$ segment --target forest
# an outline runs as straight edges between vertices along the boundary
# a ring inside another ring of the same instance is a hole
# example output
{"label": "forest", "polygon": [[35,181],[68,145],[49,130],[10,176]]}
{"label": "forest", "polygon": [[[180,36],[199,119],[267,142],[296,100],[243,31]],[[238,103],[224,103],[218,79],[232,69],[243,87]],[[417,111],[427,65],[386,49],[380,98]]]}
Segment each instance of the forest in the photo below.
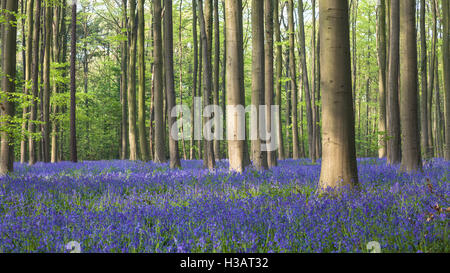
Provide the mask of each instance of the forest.
{"label": "forest", "polygon": [[0,81],[0,252],[66,252],[72,250],[73,242],[84,252],[370,252],[374,241],[383,252],[449,252],[450,188],[450,0],[98,0],[0,0]]}

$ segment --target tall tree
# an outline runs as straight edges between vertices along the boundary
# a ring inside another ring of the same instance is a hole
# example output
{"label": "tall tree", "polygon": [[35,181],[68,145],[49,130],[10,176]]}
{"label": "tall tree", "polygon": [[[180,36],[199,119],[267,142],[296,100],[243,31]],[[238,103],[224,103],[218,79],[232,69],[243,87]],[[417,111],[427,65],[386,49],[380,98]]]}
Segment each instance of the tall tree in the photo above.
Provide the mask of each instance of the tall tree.
{"label": "tall tree", "polygon": [[358,179],[355,144],[354,115],[352,104],[352,91],[349,26],[348,1],[320,0],[319,5],[320,18],[319,27],[321,46],[320,51],[321,73],[321,90],[323,90],[323,130],[322,135],[323,155],[319,187],[322,191],[330,188],[335,189],[343,186],[358,187]]}
{"label": "tall tree", "polygon": [[[274,44],[273,40],[274,36],[274,5],[278,1],[268,0],[264,0],[264,13],[265,45],[264,51],[265,55],[265,104],[267,109],[266,114],[266,131],[271,133],[271,136],[273,136],[272,131],[274,131],[276,127],[275,124],[272,124],[272,119],[271,108],[274,103]],[[267,153],[267,163],[269,168],[277,166],[277,156],[276,152],[271,149]],[[276,138],[274,139],[270,138],[268,141],[272,143],[276,142]]]}
{"label": "tall tree", "polygon": [[164,7],[165,11],[164,18],[164,44],[165,48],[164,53],[164,59],[166,90],[167,106],[168,110],[169,140],[170,162],[170,168],[178,168],[181,166],[180,161],[178,147],[178,141],[173,137],[172,132],[172,128],[175,123],[175,118],[172,117],[171,113],[176,104],[175,99],[174,74],[173,63],[173,29],[172,6],[172,0],[164,0]]}
{"label": "tall tree", "polygon": [[[34,0],[27,0],[26,23],[26,49],[25,57],[26,55],[25,62],[26,65],[25,70],[25,86],[24,90],[26,95],[29,95],[31,90],[29,85],[31,80],[32,64],[33,27],[33,12]],[[22,129],[21,152],[21,157],[20,162],[25,164],[26,158],[26,143],[25,132],[27,129],[27,123],[25,120],[22,125]],[[24,107],[23,112],[23,118],[27,118],[27,113],[30,109],[28,107]]]}
{"label": "tall tree", "polygon": [[[205,0],[205,14],[203,11],[203,1],[199,0],[199,13],[201,33],[203,64],[203,106],[206,107],[211,104],[212,76],[211,64],[212,40],[212,0]],[[212,136],[206,136],[206,138],[204,141],[204,166],[211,170],[214,169],[215,165],[214,149],[213,145]],[[204,118],[204,124],[208,123],[210,118]]]}
{"label": "tall tree", "polygon": [[386,135],[385,137],[386,129],[386,59],[387,61],[386,52],[386,5],[385,0],[379,0],[377,10],[378,11],[377,24],[377,41],[378,55],[379,77],[379,95],[378,100],[379,106],[378,110],[379,114],[378,127],[379,134],[378,141],[378,155],[380,159],[386,157]]}
{"label": "tall tree", "polygon": [[[121,128],[121,159],[124,160],[127,158],[128,142],[128,135],[127,100],[127,88],[128,84],[126,71],[128,71],[128,43],[127,39],[124,39],[121,44],[121,70],[123,71],[121,74]],[[127,0],[122,0],[122,31],[126,31],[128,28],[127,3]]]}
{"label": "tall tree", "polygon": [[444,156],[446,160],[450,160],[450,0],[442,0],[442,14],[443,36],[442,54],[443,58],[443,67],[445,96],[445,152]]}
{"label": "tall tree", "polygon": [[197,0],[193,0],[192,2],[193,8],[192,6],[193,20],[193,49],[194,53],[193,68],[193,78],[192,99],[191,120],[192,124],[191,129],[190,153],[190,159],[192,160],[194,157],[194,130],[195,122],[196,122],[194,118],[194,104],[195,98],[197,95],[197,86],[198,64],[198,45],[197,22]]}
{"label": "tall tree", "polygon": [[[213,16],[214,24],[214,52],[213,85],[213,91],[214,89],[213,98],[213,105],[219,105],[219,88],[220,84],[219,81],[220,77],[219,73],[220,63],[220,40],[219,17],[219,3],[218,5],[219,0],[214,0],[214,12]],[[214,140],[214,158],[220,158],[220,143],[217,137]],[[215,124],[215,130],[219,130],[219,124]],[[218,134],[215,135],[218,136]]]}
{"label": "tall tree", "polygon": [[252,0],[251,4],[252,38],[252,106],[254,107],[252,113],[252,131],[254,134],[255,139],[252,139],[252,155],[254,167],[259,170],[263,169],[267,169],[267,156],[262,147],[263,144],[260,129],[261,120],[265,120],[261,116],[266,114],[260,112],[260,106],[265,105],[265,66],[264,33],[264,1],[258,0]]}
{"label": "tall tree", "polygon": [[400,82],[401,102],[400,109],[402,140],[402,159],[401,170],[408,172],[419,170],[422,168],[418,116],[418,92],[417,79],[418,75],[417,68],[417,48],[415,15],[416,15],[416,0],[402,0],[400,4]]}
{"label": "tall tree", "polygon": [[51,92],[50,88],[50,66],[51,48],[52,26],[52,20],[53,14],[51,4],[50,2],[46,1],[45,16],[45,36],[44,51],[43,74],[43,107],[42,111],[44,124],[43,125],[43,162],[50,162],[50,96]]}
{"label": "tall tree", "polygon": [[[61,42],[61,36],[63,33],[62,27],[62,23],[61,19],[63,11],[66,7],[64,6],[62,1],[57,1],[56,5],[53,9],[53,56],[53,62],[58,64],[58,70],[60,70],[59,66],[61,62],[62,47]],[[52,122],[51,145],[51,162],[54,163],[58,161],[58,134],[59,124],[57,118],[53,118]],[[53,94],[56,95],[60,90],[60,85],[57,80],[53,80]],[[53,103],[52,108],[53,115],[57,116],[59,109],[57,103]]]}
{"label": "tall tree", "polygon": [[160,163],[166,162],[166,153],[164,135],[165,126],[164,125],[164,110],[163,103],[164,99],[163,86],[163,65],[162,42],[161,17],[162,9],[161,4],[161,0],[153,0],[154,16],[154,84],[155,124],[155,162]]}
{"label": "tall tree", "polygon": [[[10,125],[15,111],[14,103],[11,99],[15,92],[16,62],[16,52],[17,46],[16,42],[17,34],[17,27],[15,15],[18,10],[18,0],[3,0],[6,1],[6,6],[2,13],[6,20],[3,21],[1,29],[2,33],[1,48],[2,46],[2,62],[1,67],[3,72],[1,77],[2,83],[2,90],[6,99],[2,100],[0,107],[1,118],[3,121],[6,126]],[[14,142],[11,130],[2,130],[1,134],[0,157],[0,176],[2,176],[13,171],[14,155]]]}
{"label": "tall tree", "polygon": [[128,81],[127,92],[128,106],[129,148],[130,152],[129,159],[132,160],[137,160],[137,146],[136,123],[136,57],[137,35],[136,8],[136,0],[129,0],[130,8],[130,27],[128,39],[129,39],[128,73]]}
{"label": "tall tree", "polygon": [[275,0],[273,5],[274,9],[273,11],[274,15],[274,29],[276,49],[276,65],[275,88],[275,105],[279,105],[280,110],[276,118],[277,129],[276,136],[278,147],[278,158],[283,161],[285,157],[284,148],[283,133],[283,129],[281,115],[282,114],[281,109],[282,87],[281,83],[282,77],[282,71],[283,61],[282,52],[281,35],[279,13],[279,0]]}
{"label": "tall tree", "polygon": [[295,60],[295,35],[294,12],[294,4],[293,0],[287,0],[288,4],[289,38],[289,57],[290,63],[289,63],[291,83],[291,93],[292,115],[292,127],[293,149],[293,159],[300,159],[299,143],[298,126],[298,112],[297,103],[298,99],[297,78]]}
{"label": "tall tree", "polygon": [[315,147],[314,137],[313,110],[311,103],[311,95],[309,82],[308,71],[306,60],[305,32],[304,25],[304,11],[303,0],[299,0],[298,18],[299,24],[299,37],[300,59],[301,69],[302,67],[303,85],[305,94],[304,98],[306,102],[306,112],[308,132],[308,144],[309,156],[312,161],[315,162],[317,158]]}
{"label": "tall tree", "polygon": [[[226,30],[226,48],[227,54],[226,81],[227,103],[228,107],[233,106],[245,106],[245,93],[243,81],[243,53],[242,0],[225,0]],[[230,170],[239,172],[243,172],[250,162],[248,155],[246,141],[239,138],[239,133],[245,133],[245,118],[241,118],[227,114],[227,121],[228,149],[230,164]]]}
{"label": "tall tree", "polygon": [[399,46],[400,24],[400,4],[399,0],[391,0],[390,13],[390,24],[389,66],[389,68],[387,110],[387,130],[388,134],[387,149],[388,164],[399,164],[402,158],[400,147],[401,143],[400,132],[400,115],[398,91],[399,71]]}
{"label": "tall tree", "polygon": [[144,0],[138,0],[138,49],[139,75],[138,108],[138,121],[139,143],[139,148],[142,161],[148,161],[149,157],[148,153],[145,120],[146,115],[145,114],[145,57],[145,27],[144,20],[145,22],[144,11]]}
{"label": "tall tree", "polygon": [[428,99],[427,72],[427,41],[425,25],[426,17],[426,11],[425,0],[420,0],[420,34],[421,56],[421,65],[420,63],[421,71],[421,83],[420,118],[421,145],[425,152],[425,158],[429,158],[431,153],[430,148],[432,148],[428,146],[428,117],[429,113],[427,109],[428,104],[427,99]]}
{"label": "tall tree", "polygon": [[76,126],[76,50],[77,38],[76,34],[77,16],[77,1],[73,0],[72,5],[72,10],[71,33],[71,46],[70,69],[70,80],[71,84],[70,91],[70,139],[71,161],[74,162],[78,161],[77,149]]}
{"label": "tall tree", "polygon": [[28,124],[29,136],[29,165],[34,165],[36,162],[37,156],[36,152],[35,137],[34,135],[36,131],[37,109],[37,103],[39,83],[38,81],[39,75],[39,52],[40,30],[41,6],[41,0],[35,0],[34,13],[35,11],[33,27],[32,64],[32,76],[31,74],[32,82],[32,101],[30,113],[30,119]]}

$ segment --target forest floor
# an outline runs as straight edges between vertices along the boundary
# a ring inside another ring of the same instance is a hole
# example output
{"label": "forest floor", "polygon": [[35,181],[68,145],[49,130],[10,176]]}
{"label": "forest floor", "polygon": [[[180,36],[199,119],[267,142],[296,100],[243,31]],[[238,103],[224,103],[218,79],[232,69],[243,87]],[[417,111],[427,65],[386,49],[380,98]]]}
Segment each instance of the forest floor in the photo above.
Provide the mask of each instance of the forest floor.
{"label": "forest floor", "polygon": [[450,181],[449,177],[450,163],[437,159],[426,162],[424,172],[411,175],[398,173],[398,167],[388,166],[384,160],[372,159],[358,159],[361,189],[359,193],[344,192],[338,196],[320,195],[316,193],[320,167],[307,160],[286,160],[270,171],[260,172],[250,169],[242,174],[228,173],[227,161],[219,161],[217,170],[213,172],[203,169],[201,161],[183,161],[181,170],[170,170],[167,164],[162,164],[122,161],[108,161],[48,164],[39,163],[32,167],[16,164],[14,173],[0,179],[0,252],[68,252],[66,245],[73,240],[80,243],[82,252],[308,252],[368,252],[367,244],[372,241],[380,242],[382,252],[450,252],[449,232],[450,208]]}

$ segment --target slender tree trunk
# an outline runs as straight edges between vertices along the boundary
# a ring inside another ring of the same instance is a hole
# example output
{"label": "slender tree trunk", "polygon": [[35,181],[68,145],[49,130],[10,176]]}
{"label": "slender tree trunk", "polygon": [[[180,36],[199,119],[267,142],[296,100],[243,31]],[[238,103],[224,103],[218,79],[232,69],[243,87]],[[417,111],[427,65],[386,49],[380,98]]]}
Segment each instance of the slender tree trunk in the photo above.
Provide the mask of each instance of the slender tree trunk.
{"label": "slender tree trunk", "polygon": [[[174,79],[173,58],[173,31],[172,8],[172,0],[164,0],[164,7],[165,11],[164,16],[164,44],[165,48],[164,53],[165,80],[166,84],[166,90],[168,114],[169,136],[170,165],[172,169],[181,167],[178,148],[178,143],[177,139],[173,135],[172,128],[175,124],[176,118],[172,117],[172,110],[175,106],[176,102],[175,95]],[[176,131],[178,134],[178,129]]]}
{"label": "slender tree trunk", "polygon": [[136,8],[136,0],[129,0],[130,8],[130,29],[128,38],[130,43],[129,49],[128,72],[128,78],[127,95],[128,103],[129,141],[129,146],[130,152],[129,159],[133,161],[137,160],[137,146],[136,123],[136,58],[137,31]]}
{"label": "slender tree trunk", "polygon": [[290,54],[289,58],[290,62],[289,66],[290,66],[291,89],[292,117],[292,127],[293,149],[293,159],[299,159],[300,157],[299,145],[298,124],[298,114],[297,101],[298,99],[297,78],[295,60],[295,36],[294,13],[294,4],[293,0],[288,0],[288,10],[289,32],[289,50]]}
{"label": "slender tree trunk", "polygon": [[44,120],[43,129],[43,162],[50,162],[50,92],[50,64],[51,46],[52,24],[52,8],[50,4],[46,2],[45,21],[45,47],[44,52],[43,75],[43,83],[44,81],[43,90],[43,122]]}
{"label": "slender tree trunk", "polygon": [[[199,2],[199,15],[201,31],[202,48],[203,62],[203,81],[203,98],[204,108],[211,104],[212,76],[211,56],[212,38],[212,0],[205,0],[205,14],[203,14],[203,1],[201,0]],[[213,142],[212,140],[213,136],[206,135],[204,142],[204,166],[211,170],[215,168],[215,162]],[[209,117],[205,117],[203,123],[204,125],[208,123],[210,119]]]}
{"label": "slender tree trunk", "polygon": [[164,133],[165,128],[164,123],[164,109],[163,105],[164,101],[163,84],[163,65],[162,44],[161,21],[161,15],[162,11],[161,4],[161,0],[153,0],[154,12],[154,82],[155,94],[154,93],[155,106],[155,162],[160,163],[166,162],[166,157]]}
{"label": "slender tree trunk", "polygon": [[385,0],[380,0],[378,3],[377,34],[378,57],[379,75],[379,97],[378,101],[379,105],[378,112],[379,113],[378,130],[379,134],[378,139],[378,158],[385,158],[387,153],[386,148],[386,83],[386,5]]}
{"label": "slender tree trunk", "polygon": [[[2,89],[8,97],[6,100],[1,102],[0,107],[0,113],[7,126],[9,127],[10,121],[14,116],[15,110],[14,102],[9,100],[9,96],[13,96],[15,92],[16,63],[16,52],[17,46],[16,42],[17,34],[17,25],[13,25],[12,22],[16,21],[15,14],[18,10],[18,0],[5,0],[6,4],[2,15],[5,16],[6,21],[2,23],[2,64],[1,66],[3,74],[1,78],[2,80]],[[0,157],[0,176],[2,176],[13,171],[14,155],[14,140],[12,134],[6,131],[2,131],[1,134]]]}
{"label": "slender tree trunk", "polygon": [[[25,57],[26,55],[25,64],[26,64],[25,71],[25,86],[24,90],[26,95],[29,95],[31,90],[29,85],[32,79],[32,58],[33,36],[33,14],[34,0],[28,0],[27,4],[26,32],[26,50]],[[22,125],[22,130],[21,151],[21,163],[26,163],[26,149],[27,151],[25,132],[27,129],[28,122],[24,121]],[[27,107],[23,109],[23,119],[27,118],[28,113],[31,109]]]}
{"label": "slender tree trunk", "polygon": [[[213,85],[214,92],[213,95],[213,105],[219,105],[219,85],[220,85],[219,81],[220,77],[219,78],[220,58],[220,41],[219,18],[219,9],[218,4],[219,0],[214,0],[214,13],[213,17],[214,23],[214,52]],[[220,125],[218,124],[213,125],[215,129],[214,148],[214,155],[215,159],[220,159],[220,147],[219,136],[218,132]]]}
{"label": "slender tree trunk", "polygon": [[271,108],[274,103],[274,46],[273,42],[274,34],[274,7],[275,1],[271,0],[264,0],[264,19],[265,43],[263,42],[265,45],[264,51],[265,55],[265,77],[264,75],[265,83],[265,94],[266,116],[265,115],[266,123],[266,132],[271,134],[268,136],[266,136],[266,142],[269,142],[273,145],[265,144],[268,149],[267,154],[267,164],[269,168],[277,166],[277,155],[276,150],[272,150],[271,146],[275,147],[276,138],[268,137],[274,135],[272,132],[277,129],[276,128],[275,124],[272,124],[272,117]]}
{"label": "slender tree trunk", "polygon": [[71,36],[71,48],[70,71],[70,79],[71,83],[70,98],[70,139],[71,161],[74,162],[78,162],[77,150],[76,127],[76,37],[77,9],[76,1],[73,1],[72,8]]}
{"label": "slender tree trunk", "polygon": [[[53,24],[53,62],[59,64],[61,60],[60,61],[61,52],[62,48],[60,44],[61,39],[60,38],[61,33],[60,28],[62,8],[66,8],[59,6],[63,3],[57,3],[58,5],[54,7]],[[51,147],[51,162],[54,163],[58,161],[58,131],[59,125],[56,117],[52,122]],[[55,80],[53,83],[53,94],[55,95],[60,92],[60,84]],[[55,116],[58,116],[59,108],[55,102],[52,106],[52,111]]]}
{"label": "slender tree trunk", "polygon": [[138,121],[139,143],[139,148],[142,161],[148,161],[149,159],[147,144],[147,139],[145,121],[145,61],[145,49],[144,47],[145,39],[144,8],[144,0],[138,0],[138,32],[137,36],[138,40],[138,61],[139,73],[138,77],[139,82],[138,101]]}
{"label": "slender tree trunk", "polygon": [[407,172],[421,170],[422,166],[421,162],[420,141],[419,131],[418,112],[417,59],[417,52],[415,16],[416,12],[415,8],[416,0],[402,0],[400,4],[400,81],[401,103],[400,109],[402,140],[402,159],[401,170]]}
{"label": "slender tree trunk", "polygon": [[252,139],[252,155],[254,167],[259,170],[267,169],[267,156],[262,147],[263,143],[262,140],[262,136],[260,132],[260,122],[264,113],[261,113],[259,107],[265,104],[265,77],[264,72],[265,72],[264,27],[264,2],[260,0],[252,0],[251,5],[252,37],[252,103],[253,109],[251,117],[252,123],[251,129],[254,139]]}
{"label": "slender tree trunk", "polygon": [[[179,73],[179,86],[180,100],[180,104],[182,107],[183,103],[183,68],[182,70],[183,64],[183,54],[182,33],[182,11],[183,1],[181,0],[180,2],[179,9],[180,7],[179,14],[180,12],[179,21],[179,47],[180,53],[179,60],[180,58]],[[183,155],[184,160],[187,160],[186,148],[185,144],[184,135],[184,127],[182,122],[181,127],[181,133],[182,137],[181,139]],[[184,119],[183,114],[181,111],[181,120],[183,120]]]}
{"label": "slender tree trunk", "polygon": [[358,180],[355,145],[354,118],[352,103],[350,42],[349,30],[348,1],[323,0],[319,1],[320,18],[320,33],[321,47],[320,51],[321,69],[321,90],[323,90],[323,156],[319,186],[319,190],[323,191],[329,188],[335,189],[348,185],[353,188],[358,186]]}
{"label": "slender tree trunk", "polygon": [[[225,4],[225,0],[223,0],[222,3],[224,25],[223,28],[223,44],[222,71],[222,99],[221,103],[224,116],[223,120],[223,124],[224,134],[225,136],[227,126],[226,121],[226,79],[225,81],[226,75],[226,58],[227,54],[226,49],[226,27]],[[223,141],[223,146],[221,158],[227,158],[227,151],[226,147],[227,143],[226,141],[227,140]]]}
{"label": "slender tree trunk", "polygon": [[[121,159],[124,160],[127,158],[128,144],[128,131],[127,100],[127,89],[128,83],[127,78],[128,64],[128,43],[126,39],[121,45],[121,72],[122,70],[121,77],[121,114],[122,112],[121,119]],[[123,16],[122,21],[122,29],[128,29],[127,8],[127,0],[122,0],[122,12]]]}
{"label": "slender tree trunk", "polygon": [[313,111],[311,103],[311,94],[310,90],[308,74],[308,70],[306,62],[305,35],[304,24],[304,19],[303,12],[304,14],[303,0],[299,0],[298,20],[299,22],[299,39],[300,57],[300,61],[302,69],[303,81],[303,85],[305,94],[306,108],[307,125],[308,131],[308,147],[309,155],[310,159],[314,162],[316,161],[317,157],[315,149],[314,136]]}
{"label": "slender tree trunk", "polygon": [[278,149],[278,159],[283,160],[285,159],[284,143],[283,138],[283,130],[281,114],[282,115],[281,107],[282,103],[282,95],[281,97],[282,89],[281,81],[282,79],[282,73],[283,59],[282,55],[281,34],[280,28],[279,9],[280,4],[278,0],[273,1],[273,8],[274,28],[276,48],[276,65],[275,88],[275,105],[279,106],[280,110],[276,118],[276,125],[277,130],[276,134],[276,138]]}
{"label": "slender tree trunk", "polygon": [[402,158],[400,147],[401,143],[400,132],[400,115],[398,90],[399,72],[399,47],[400,23],[399,19],[400,5],[400,0],[391,0],[390,13],[390,30],[389,63],[388,95],[387,106],[387,129],[388,133],[387,150],[388,164],[399,164]]}
{"label": "slender tree trunk", "polygon": [[425,15],[426,13],[425,0],[420,0],[420,33],[421,55],[421,98],[420,103],[421,141],[421,145],[425,152],[425,158],[430,158],[430,151],[428,145],[428,120],[427,101],[428,97],[427,82],[427,47],[425,23]]}
{"label": "slender tree trunk", "polygon": [[435,75],[434,70],[435,70],[436,58],[437,36],[437,4],[436,0],[431,0],[430,7],[432,11],[432,41],[429,72],[428,88],[428,100],[427,98],[428,103],[427,107],[428,117],[428,133],[429,131],[428,140],[429,154],[430,158],[435,157],[436,146],[436,142],[434,137],[436,134],[436,128],[433,128],[436,123],[435,118],[433,121],[433,100]]}
{"label": "slender tree trunk", "polygon": [[194,128],[195,124],[194,109],[194,104],[195,98],[197,95],[197,86],[198,64],[198,45],[197,22],[197,0],[193,0],[192,2],[193,8],[192,13],[193,11],[193,40],[194,60],[193,83],[192,93],[192,98],[191,121],[192,123],[191,128],[191,132],[190,153],[190,160],[194,159]]}
{"label": "slender tree trunk", "polygon": [[445,107],[444,105],[445,113],[445,152],[444,156],[446,160],[450,160],[450,17],[450,0],[442,0],[442,13],[443,35],[443,43],[442,47],[443,65],[444,82],[445,98]]}
{"label": "slender tree trunk", "polygon": [[34,135],[36,131],[37,109],[37,103],[39,83],[38,81],[39,73],[39,50],[40,32],[40,28],[41,0],[35,0],[34,14],[33,33],[32,58],[32,72],[31,76],[32,80],[32,100],[30,118],[28,125],[29,135],[29,165],[34,165],[36,162],[36,152],[35,137]]}
{"label": "slender tree trunk", "polygon": [[[243,50],[242,15],[242,0],[225,0],[226,29],[226,46],[227,56],[226,60],[227,64],[226,70],[227,102],[228,107],[241,105],[245,107],[245,98],[244,100],[245,91],[243,87]],[[239,138],[239,134],[245,134],[245,118],[241,118],[237,115],[231,115],[227,113],[228,148],[231,171],[243,172],[249,162],[248,158],[246,141]]]}
{"label": "slender tree trunk", "polygon": [[440,92],[439,73],[438,58],[436,58],[435,61],[435,66],[434,70],[435,76],[435,86],[436,94],[435,98],[436,102],[435,104],[436,108],[435,113],[436,111],[436,116],[435,120],[437,129],[436,130],[436,153],[439,158],[440,156],[440,158],[444,156],[443,141],[444,143],[444,136],[443,132],[445,128],[441,107],[441,96]]}

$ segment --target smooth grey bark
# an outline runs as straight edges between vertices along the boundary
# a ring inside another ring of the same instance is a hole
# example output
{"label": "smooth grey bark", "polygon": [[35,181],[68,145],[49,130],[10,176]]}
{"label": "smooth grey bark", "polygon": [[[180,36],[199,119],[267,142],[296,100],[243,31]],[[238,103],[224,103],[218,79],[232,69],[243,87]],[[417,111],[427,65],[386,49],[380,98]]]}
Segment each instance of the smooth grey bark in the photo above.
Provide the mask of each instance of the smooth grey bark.
{"label": "smooth grey bark", "polygon": [[422,170],[421,157],[418,111],[418,88],[417,84],[418,80],[417,61],[416,19],[416,0],[402,0],[400,4],[400,85],[401,99],[400,112],[402,139],[402,155],[401,170],[409,173]]}
{"label": "smooth grey bark", "polygon": [[322,135],[323,155],[319,187],[320,192],[329,189],[338,189],[345,186],[355,188],[359,185],[358,180],[355,143],[354,118],[352,103],[352,90],[351,67],[349,27],[348,1],[320,0],[319,5],[320,18],[319,22],[321,47],[320,51],[321,73],[321,84],[323,107],[323,130]]}
{"label": "smooth grey bark", "polygon": [[171,116],[172,110],[175,106],[176,102],[175,93],[174,80],[173,57],[173,29],[172,6],[172,0],[164,0],[164,6],[165,10],[164,19],[164,44],[165,48],[164,53],[164,61],[166,90],[168,114],[169,136],[170,167],[172,169],[181,167],[181,166],[178,148],[178,142],[172,135],[171,131],[176,119]]}

